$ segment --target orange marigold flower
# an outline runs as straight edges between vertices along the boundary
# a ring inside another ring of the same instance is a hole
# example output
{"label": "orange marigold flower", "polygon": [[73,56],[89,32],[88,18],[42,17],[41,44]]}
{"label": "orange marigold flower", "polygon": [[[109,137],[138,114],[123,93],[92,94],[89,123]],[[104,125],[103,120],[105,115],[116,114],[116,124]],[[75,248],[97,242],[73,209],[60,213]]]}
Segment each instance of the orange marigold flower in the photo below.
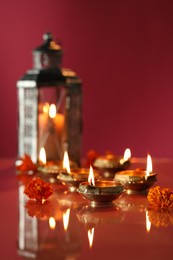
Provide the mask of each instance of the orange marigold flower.
{"label": "orange marigold flower", "polygon": [[34,199],[39,201],[40,200],[47,199],[53,193],[53,189],[50,183],[45,182],[45,181],[38,177],[34,178],[27,184],[27,185],[24,191],[24,192],[30,199]]}
{"label": "orange marigold flower", "polygon": [[173,208],[173,191],[168,188],[161,188],[160,186],[156,186],[156,187],[150,189],[147,196],[148,201],[150,206],[154,208],[161,208],[159,209],[166,208]]}
{"label": "orange marigold flower", "polygon": [[90,150],[87,152],[86,159],[86,167],[90,167],[88,166],[93,165],[93,163],[98,156],[99,158],[99,154],[94,150]]}
{"label": "orange marigold flower", "polygon": [[26,154],[25,153],[23,158],[21,158],[22,163],[21,161],[21,164],[16,166],[16,169],[20,171],[36,171],[37,169],[37,168],[36,164],[33,163],[30,156]]}

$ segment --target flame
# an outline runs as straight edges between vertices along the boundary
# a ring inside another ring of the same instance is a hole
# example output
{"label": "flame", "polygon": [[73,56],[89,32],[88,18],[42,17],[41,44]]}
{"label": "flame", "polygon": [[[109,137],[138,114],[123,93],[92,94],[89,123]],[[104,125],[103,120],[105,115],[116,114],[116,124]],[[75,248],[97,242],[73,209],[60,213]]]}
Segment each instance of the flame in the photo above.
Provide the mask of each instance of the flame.
{"label": "flame", "polygon": [[152,160],[150,155],[148,153],[147,158],[147,163],[146,172],[146,176],[149,176],[152,171]]}
{"label": "flame", "polygon": [[45,165],[46,163],[46,153],[44,148],[42,147],[40,150],[39,157],[39,161],[43,164]]}
{"label": "flame", "polygon": [[88,181],[90,184],[91,185],[95,186],[94,175],[93,169],[91,165],[90,167],[88,179]]}
{"label": "flame", "polygon": [[66,150],[64,153],[63,164],[63,168],[67,170],[68,173],[70,173],[70,164],[68,154]]}
{"label": "flame", "polygon": [[124,153],[124,161],[128,161],[131,157],[131,150],[128,148],[127,148]]}
{"label": "flame", "polygon": [[54,218],[52,217],[50,217],[49,220],[49,225],[50,229],[54,230],[56,226],[56,222]]}
{"label": "flame", "polygon": [[66,231],[68,227],[69,221],[70,212],[70,208],[68,208],[63,214],[63,222],[64,230]]}
{"label": "flame", "polygon": [[149,232],[150,232],[151,227],[151,223],[149,219],[148,212],[147,210],[146,213],[146,231]]}
{"label": "flame", "polygon": [[45,103],[43,107],[43,113],[44,113],[48,114],[49,110],[49,103]]}
{"label": "flame", "polygon": [[89,244],[90,248],[91,248],[93,244],[94,234],[94,228],[90,229],[88,231],[88,236]]}
{"label": "flame", "polygon": [[55,104],[51,104],[49,108],[49,117],[51,118],[55,118],[56,116],[56,108]]}

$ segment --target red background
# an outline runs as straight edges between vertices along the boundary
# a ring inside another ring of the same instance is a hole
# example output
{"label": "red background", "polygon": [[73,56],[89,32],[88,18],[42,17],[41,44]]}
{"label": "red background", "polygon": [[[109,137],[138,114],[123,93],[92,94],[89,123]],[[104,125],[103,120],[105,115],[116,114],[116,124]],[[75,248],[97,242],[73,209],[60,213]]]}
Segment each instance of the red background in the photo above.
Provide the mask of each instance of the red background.
{"label": "red background", "polygon": [[1,31],[0,52],[0,84],[1,88],[0,103],[0,156],[16,156],[17,146],[17,126],[16,122],[17,114],[16,82],[32,65],[32,50],[42,43],[42,36],[45,32],[49,31],[62,41],[64,53],[63,66],[74,69],[83,81],[83,119],[84,123],[83,138],[83,154],[90,149],[95,149],[102,154],[107,149],[121,155],[126,147],[130,148],[133,156],[145,156],[149,152],[151,156],[162,157],[173,157],[173,19],[173,1],[143,0],[109,0],[105,1],[93,0],[84,1],[78,0],[53,0],[45,1],[41,0],[19,1],[2,0],[0,4],[0,27]]}

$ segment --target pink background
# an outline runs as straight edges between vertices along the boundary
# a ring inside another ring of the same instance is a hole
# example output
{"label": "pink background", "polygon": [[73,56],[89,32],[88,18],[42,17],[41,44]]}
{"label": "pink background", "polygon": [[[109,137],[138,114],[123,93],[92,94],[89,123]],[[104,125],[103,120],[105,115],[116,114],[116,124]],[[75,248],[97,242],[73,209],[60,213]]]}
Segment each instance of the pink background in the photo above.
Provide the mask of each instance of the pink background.
{"label": "pink background", "polygon": [[1,124],[0,131],[0,156],[16,156],[17,148],[17,111],[16,82],[26,71],[32,67],[32,50],[42,43],[42,35],[49,30],[58,38],[62,40],[64,53],[63,66],[75,70],[83,81],[83,119],[84,123],[83,138],[83,155],[90,149],[94,149],[101,153],[110,150],[118,154],[123,154],[125,148],[130,147],[133,156],[146,156],[147,152],[156,157],[173,157],[173,1],[143,0],[109,0],[105,1],[93,0],[84,1],[78,0],[53,0],[45,1],[41,0],[19,1],[2,0],[0,4],[0,27],[1,31],[0,54],[1,61],[0,66],[0,84],[1,88],[0,103],[0,120]]}

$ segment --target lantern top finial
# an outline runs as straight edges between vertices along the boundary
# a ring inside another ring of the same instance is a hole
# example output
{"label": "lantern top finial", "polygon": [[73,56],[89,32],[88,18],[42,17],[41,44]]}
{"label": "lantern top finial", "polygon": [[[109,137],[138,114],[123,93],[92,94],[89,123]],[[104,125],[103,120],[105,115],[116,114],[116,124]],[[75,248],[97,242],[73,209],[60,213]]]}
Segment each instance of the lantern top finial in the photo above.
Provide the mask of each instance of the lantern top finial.
{"label": "lantern top finial", "polygon": [[55,41],[54,42],[54,38],[52,34],[53,33],[48,32],[43,35],[43,40],[44,40],[43,44],[37,47],[32,51],[35,52],[60,52],[61,54],[62,50],[60,43],[59,43]]}

